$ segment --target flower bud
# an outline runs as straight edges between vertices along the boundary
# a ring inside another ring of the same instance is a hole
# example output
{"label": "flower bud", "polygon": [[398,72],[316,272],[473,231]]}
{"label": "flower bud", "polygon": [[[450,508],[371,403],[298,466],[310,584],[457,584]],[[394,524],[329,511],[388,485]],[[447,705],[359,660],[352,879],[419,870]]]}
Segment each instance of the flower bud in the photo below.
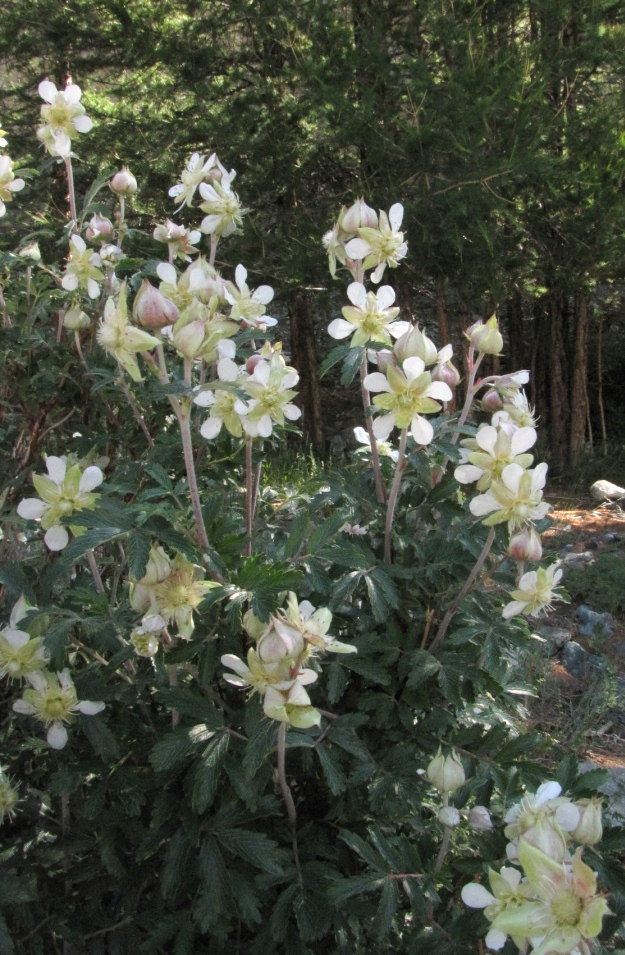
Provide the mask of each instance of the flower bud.
{"label": "flower bud", "polygon": [[11,785],[8,779],[0,771],[0,824],[3,820],[5,815],[11,818],[14,816],[16,806],[19,801],[19,795]]}
{"label": "flower bud", "polygon": [[142,584],[131,582],[129,589],[129,599],[132,609],[139,613],[143,614],[149,611],[151,607],[151,593],[150,589]]}
{"label": "flower bud", "polygon": [[245,365],[246,372],[251,375],[257,365],[262,359],[261,355],[256,354],[248,358]]}
{"label": "flower bud", "polygon": [[575,803],[580,812],[580,820],[576,829],[571,834],[572,838],[578,843],[585,845],[594,845],[600,841],[603,835],[602,822],[602,799],[584,799]]}
{"label": "flower bud", "polygon": [[189,321],[186,325],[174,330],[172,339],[174,346],[179,353],[187,358],[195,358],[200,352],[204,344],[205,332],[205,325],[203,320],[199,319]]}
{"label": "flower bud", "polygon": [[426,775],[429,781],[442,793],[451,793],[464,784],[465,780],[465,775],[463,767],[457,755],[453,752],[445,758],[442,754],[440,746],[438,752],[427,768]]}
{"label": "flower bud", "polygon": [[133,306],[133,317],[136,323],[145,328],[161,328],[175,323],[179,317],[179,312],[174,302],[166,298],[150,282],[145,278],[135,298]]}
{"label": "flower bud", "polygon": [[522,561],[526,560],[531,561],[539,561],[542,555],[542,547],[540,537],[533,528],[525,528],[511,537],[508,549],[509,556],[516,560]]}
{"label": "flower bud", "polygon": [[433,341],[416,326],[403,334],[396,342],[394,348],[394,352],[398,361],[402,362],[410,357],[419,357],[427,367],[436,363],[438,358],[438,351]]}
{"label": "flower bud", "polygon": [[495,413],[503,408],[503,402],[498,392],[494,388],[488,390],[483,396],[481,400],[481,406],[484,411]]}
{"label": "flower bud", "polygon": [[491,820],[490,814],[486,808],[482,806],[475,806],[469,811],[468,818],[469,825],[474,829],[478,831],[489,831],[493,829],[493,824]]}
{"label": "flower bud", "polygon": [[123,166],[122,169],[113,176],[109,184],[110,189],[118,196],[125,197],[136,194],[137,190],[137,181],[133,174],[129,171],[128,167]]}
{"label": "flower bud", "polygon": [[454,807],[443,807],[438,814],[438,821],[443,825],[449,827],[455,827],[460,823],[461,819],[459,811]]}
{"label": "flower bud", "polygon": [[88,315],[79,308],[71,308],[65,315],[63,319],[63,327],[76,331],[90,327],[91,321]]}
{"label": "flower bud", "polygon": [[493,315],[485,324],[480,320],[468,328],[465,333],[471,344],[479,353],[497,355],[501,353],[503,346],[503,339],[500,332],[496,315]]}
{"label": "flower bud", "polygon": [[17,253],[20,257],[29,259],[33,261],[41,261],[41,255],[38,243],[36,241],[21,248]]}
{"label": "flower bud", "polygon": [[392,351],[385,349],[376,352],[376,358],[378,369],[381,373],[385,374],[389,365],[396,365],[395,357]]}
{"label": "flower bud", "polygon": [[458,385],[461,379],[461,375],[454,365],[449,360],[441,364],[437,364],[431,372],[432,381],[441,381],[448,385],[452,389]]}
{"label": "flower bud", "polygon": [[170,576],[171,572],[171,562],[164,550],[161,546],[153,545],[151,548],[144,575],[140,583],[147,587],[155,585],[162,582]]}
{"label": "flower bud", "polygon": [[559,826],[553,824],[548,817],[539,816],[534,824],[523,833],[520,837],[543,852],[557,862],[562,862],[566,853],[566,840]]}
{"label": "flower bud", "polygon": [[98,214],[94,214],[85,230],[85,236],[89,242],[102,242],[110,239],[114,237],[115,231],[113,224],[107,217]]}
{"label": "flower bud", "polygon": [[363,197],[354,202],[352,206],[345,213],[340,221],[340,226],[343,231],[349,233],[355,233],[361,228],[365,227],[374,228],[378,228],[378,217],[376,212],[371,208],[366,205]]}

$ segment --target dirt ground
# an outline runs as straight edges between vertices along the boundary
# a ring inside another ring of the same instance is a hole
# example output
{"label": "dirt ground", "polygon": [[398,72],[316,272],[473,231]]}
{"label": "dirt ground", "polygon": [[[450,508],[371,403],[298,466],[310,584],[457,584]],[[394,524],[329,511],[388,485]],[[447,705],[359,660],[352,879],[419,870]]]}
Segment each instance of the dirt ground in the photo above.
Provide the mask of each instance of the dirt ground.
{"label": "dirt ground", "polygon": [[[545,666],[544,656],[534,675],[539,695],[531,704],[529,726],[537,726],[557,743],[574,749],[580,758],[592,760],[604,768],[625,767],[625,713],[619,713],[611,709],[616,678],[625,678],[625,656],[616,650],[625,640],[625,619],[614,614],[614,633],[600,649],[608,664],[609,675],[586,681],[576,679],[561,664],[557,655]],[[625,558],[625,511],[601,508],[589,497],[571,497],[563,493],[551,496],[553,525],[542,536],[545,557],[557,557],[566,545],[572,545],[571,552],[583,552],[596,543],[596,556],[607,549],[616,551]],[[569,605],[558,601],[542,623],[572,631],[572,638],[590,652],[596,653],[597,649],[580,632],[575,612],[580,602],[573,600]],[[605,542],[601,539],[610,532],[621,539],[615,542]]]}

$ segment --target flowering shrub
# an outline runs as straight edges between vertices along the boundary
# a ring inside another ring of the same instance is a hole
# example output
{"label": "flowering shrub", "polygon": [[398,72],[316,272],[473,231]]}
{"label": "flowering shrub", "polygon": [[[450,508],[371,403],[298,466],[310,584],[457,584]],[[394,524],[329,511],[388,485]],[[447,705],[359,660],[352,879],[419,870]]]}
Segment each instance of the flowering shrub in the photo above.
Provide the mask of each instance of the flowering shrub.
{"label": "flowering shrub", "polygon": [[[546,748],[538,732],[525,733],[512,660],[529,635],[527,623],[558,599],[559,568],[525,567],[540,560],[547,465],[533,461],[537,425],[522,389],[528,373],[477,378],[482,359],[504,347],[495,316],[469,327],[467,397],[460,413],[447,413],[460,378],[449,342],[439,349],[423,330],[402,319],[388,278],[409,253],[400,202],[379,214],[358,199],[323,238],[333,277],[348,276],[347,304],[327,328],[340,343],[327,356],[324,371],[341,362],[345,386],[359,373],[365,426],[355,428],[360,449],[351,462],[296,489],[263,483],[263,463],[299,419],[298,375],[276,335],[280,321],[266,312],[275,295],[221,244],[244,226],[246,212],[218,155],[193,155],[168,195],[191,218],[198,202],[205,218],[187,225],[169,218],[144,236],[130,224],[130,203],[140,186],[127,168],[95,182],[79,211],[72,166],[78,136],[91,130],[77,86],[61,91],[45,80],[39,140],[64,167],[70,203],[60,264],[31,245],[2,258],[7,408],[28,375],[39,406],[64,409],[47,430],[11,409],[2,435],[10,472],[3,493],[5,621],[0,632],[0,665],[5,705],[0,800],[3,833],[0,950],[24,952],[326,952],[469,952],[515,944],[521,951],[587,953],[613,937],[625,908],[625,883],[613,856],[624,846],[619,829],[603,832],[597,772],[579,776],[575,758],[561,753],[555,784],[535,755]],[[3,156],[3,204],[24,186]]]}

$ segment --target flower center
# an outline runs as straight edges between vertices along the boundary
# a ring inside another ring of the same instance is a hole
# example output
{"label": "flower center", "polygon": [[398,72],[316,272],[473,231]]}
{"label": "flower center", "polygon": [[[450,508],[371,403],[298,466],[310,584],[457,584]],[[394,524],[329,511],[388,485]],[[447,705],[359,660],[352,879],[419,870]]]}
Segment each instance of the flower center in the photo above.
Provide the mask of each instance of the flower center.
{"label": "flower center", "polygon": [[577,924],[581,915],[583,908],[582,900],[573,892],[569,890],[565,890],[552,899],[551,906],[552,913],[557,924],[563,926],[572,926]]}
{"label": "flower center", "polygon": [[50,722],[67,719],[70,713],[71,708],[75,701],[74,694],[60,689],[51,689],[46,694],[41,703],[40,710],[42,719],[46,722]]}

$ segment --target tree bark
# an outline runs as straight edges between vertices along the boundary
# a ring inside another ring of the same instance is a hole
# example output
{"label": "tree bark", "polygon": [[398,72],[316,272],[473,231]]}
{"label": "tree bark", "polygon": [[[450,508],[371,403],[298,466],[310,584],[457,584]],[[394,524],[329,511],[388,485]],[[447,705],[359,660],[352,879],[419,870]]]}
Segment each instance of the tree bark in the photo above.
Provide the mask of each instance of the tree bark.
{"label": "tree bark", "polygon": [[509,347],[508,350],[510,369],[514,371],[523,369],[525,366],[525,354],[523,330],[523,300],[520,291],[515,291],[512,296],[508,299],[506,312],[507,318]]}
{"label": "tree bark", "polygon": [[304,434],[318,455],[325,456],[325,440],[323,424],[313,320],[311,303],[309,293],[302,289],[296,289],[291,292],[289,300],[289,310],[292,362],[300,374],[299,401],[303,414],[302,422]]}
{"label": "tree bark", "polygon": [[549,422],[551,458],[554,471],[562,473],[568,462],[568,457],[570,418],[569,389],[567,371],[568,366],[566,348],[567,314],[567,299],[560,292],[552,292],[548,299],[550,330],[549,352],[550,362],[549,400],[550,410]]}
{"label": "tree bark", "polygon": [[574,344],[570,393],[570,406],[571,412],[569,450],[569,463],[574,469],[578,464],[584,448],[586,429],[587,407],[587,351],[588,329],[588,308],[587,301],[582,294],[575,297],[575,309]]}

